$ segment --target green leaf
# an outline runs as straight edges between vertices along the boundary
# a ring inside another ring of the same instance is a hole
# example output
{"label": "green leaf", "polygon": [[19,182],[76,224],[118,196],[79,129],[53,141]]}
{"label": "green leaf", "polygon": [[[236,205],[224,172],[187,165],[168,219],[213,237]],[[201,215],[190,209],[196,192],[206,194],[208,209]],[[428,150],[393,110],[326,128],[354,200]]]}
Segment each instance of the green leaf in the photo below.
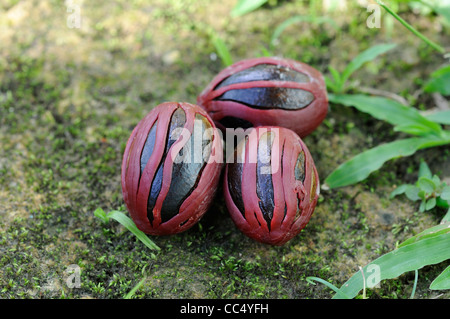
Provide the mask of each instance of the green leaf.
{"label": "green leaf", "polygon": [[436,278],[434,279],[429,288],[432,290],[443,290],[450,289],[450,266],[449,266]]}
{"label": "green leaf", "polygon": [[419,212],[421,212],[421,213],[425,212],[426,208],[426,200],[422,200],[419,207]]}
{"label": "green leaf", "polygon": [[424,88],[424,91],[428,93],[437,92],[445,96],[450,95],[450,65],[448,65],[441,68],[436,71],[431,75],[431,79],[427,82]]}
{"label": "green leaf", "polygon": [[446,200],[450,200],[450,186],[445,186],[442,190],[440,196],[441,199]]}
{"label": "green leaf", "polygon": [[422,177],[432,178],[432,173],[427,163],[423,160],[422,159],[419,168],[419,172],[418,174],[419,178]]}
{"label": "green leaf", "polygon": [[222,38],[221,38],[217,35],[213,34],[212,37],[212,42],[215,48],[217,53],[221,59],[222,63],[226,66],[233,64],[233,62],[230,51],[229,50]]}
{"label": "green leaf", "polygon": [[447,4],[444,4],[440,6],[438,5],[434,8],[435,12],[442,16],[445,20],[446,25],[450,25],[450,5],[447,0]]}
{"label": "green leaf", "polygon": [[[340,293],[353,299],[365,286],[365,283],[370,282],[372,286],[376,285],[383,280],[395,278],[407,272],[416,270],[428,265],[437,264],[450,258],[450,233],[446,233],[441,234],[414,242],[396,249],[380,257],[363,267],[362,271],[356,273],[346,282],[339,289]],[[366,282],[364,282],[362,273],[370,275],[365,277]],[[341,298],[337,294],[332,298]],[[379,271],[370,271],[371,269],[378,270]]]}
{"label": "green leaf", "polygon": [[334,67],[330,66],[328,68],[332,76],[333,76],[334,82],[340,86],[342,84],[341,75]]}
{"label": "green leaf", "polygon": [[443,223],[426,229],[418,234],[414,236],[409,238],[400,244],[399,244],[397,248],[400,248],[404,246],[409,245],[416,242],[421,240],[438,236],[442,234],[450,233],[450,223]]}
{"label": "green leaf", "polygon": [[440,125],[427,119],[420,114],[417,109],[399,103],[393,100],[383,97],[363,95],[362,94],[342,95],[329,94],[329,101],[346,106],[350,106],[354,107],[360,111],[369,114],[377,119],[385,121],[395,126],[397,131],[406,131],[409,133],[416,135],[425,135],[432,132],[439,134],[442,130]]}
{"label": "green leaf", "polygon": [[330,77],[324,76],[325,83],[328,90],[334,92],[338,92],[340,91],[340,87],[339,87],[338,83],[337,83],[329,78]]}
{"label": "green leaf", "polygon": [[420,177],[417,183],[419,188],[422,190],[423,190],[428,194],[432,193],[436,190],[436,186],[432,179],[423,176],[421,177]]}
{"label": "green leaf", "polygon": [[394,44],[380,44],[372,47],[364,51],[358,55],[349,63],[345,69],[342,74],[343,83],[345,83],[350,76],[357,70],[362,67],[362,65],[368,62],[373,60],[380,55],[385,53],[390,50],[397,46]]}
{"label": "green leaf", "polygon": [[437,198],[436,206],[446,209],[449,209],[450,207],[450,200],[445,200],[440,197]]}
{"label": "green leaf", "polygon": [[232,8],[231,15],[234,17],[241,16],[255,10],[265,4],[268,0],[239,0],[239,1],[233,9]]}
{"label": "green leaf", "polygon": [[106,214],[102,208],[98,208],[94,211],[94,215],[100,219],[101,219],[103,223],[107,223],[109,220],[107,216],[106,215]]}
{"label": "green leaf", "polygon": [[442,124],[445,125],[450,125],[450,110],[446,110],[444,111],[440,111],[425,115],[424,115],[427,119],[436,123]]}
{"label": "green leaf", "polygon": [[432,197],[434,198],[430,198],[426,203],[425,210],[428,210],[426,211],[433,209],[436,205],[436,198]]}
{"label": "green leaf", "polygon": [[360,153],[348,161],[342,164],[325,179],[325,183],[328,187],[333,188],[350,185],[361,181],[368,177],[373,172],[381,168],[385,162],[395,158],[409,156],[421,149],[440,145],[449,144],[450,140],[430,136],[430,137],[404,139],[384,144]]}
{"label": "green leaf", "polygon": [[121,224],[131,232],[146,246],[151,249],[156,250],[160,250],[160,248],[148,238],[146,234],[139,230],[132,220],[123,213],[119,211],[115,210],[111,211],[106,215],[108,219],[113,219],[120,223]]}
{"label": "green leaf", "polygon": [[407,198],[413,201],[416,201],[424,198],[423,197],[422,195],[421,197],[420,190],[418,187],[411,185],[410,188],[409,186],[405,192],[405,196],[406,194]]}
{"label": "green leaf", "polygon": [[390,195],[390,198],[394,198],[395,196],[400,195],[406,192],[406,191],[410,185],[406,184],[402,184],[392,191]]}
{"label": "green leaf", "polygon": [[394,127],[394,131],[397,132],[402,132],[413,135],[421,135],[428,134],[429,132],[428,128],[427,128],[422,125],[414,124],[407,124],[403,125],[398,125]]}

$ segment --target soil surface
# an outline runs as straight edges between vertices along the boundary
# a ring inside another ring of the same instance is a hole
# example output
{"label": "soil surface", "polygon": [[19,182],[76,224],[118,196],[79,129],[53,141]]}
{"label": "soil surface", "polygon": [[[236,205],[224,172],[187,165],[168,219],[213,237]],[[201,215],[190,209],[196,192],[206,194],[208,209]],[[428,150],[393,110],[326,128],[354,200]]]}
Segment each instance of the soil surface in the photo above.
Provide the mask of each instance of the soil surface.
{"label": "soil surface", "polygon": [[[434,99],[421,91],[421,84],[444,62],[441,56],[384,14],[381,28],[369,29],[366,24],[369,13],[355,2],[343,11],[337,9],[326,11],[317,0],[309,8],[304,1],[276,1],[242,17],[229,16],[236,0],[69,1],[5,0],[0,7],[0,298],[123,298],[143,279],[142,285],[133,293],[133,298],[332,298],[333,292],[325,286],[308,284],[306,277],[315,276],[340,286],[364,265],[395,248],[396,244],[439,222],[445,212],[438,209],[419,214],[419,204],[400,196],[390,200],[389,195],[397,185],[416,182],[420,160],[424,159],[442,180],[450,181],[450,152],[448,147],[438,147],[418,152],[413,156],[390,161],[366,180],[355,185],[332,190],[322,189],[318,205],[308,225],[299,235],[282,247],[263,245],[244,236],[232,223],[219,192],[211,209],[199,223],[185,233],[163,237],[150,237],[162,250],[151,251],[120,224],[112,220],[106,225],[92,213],[97,209],[126,211],[121,193],[120,172],[123,151],[132,129],[153,107],[167,100],[195,103],[197,95],[224,66],[211,40],[212,33],[221,36],[235,61],[268,53],[308,63],[327,75],[329,64],[340,71],[359,52],[377,43],[393,42],[399,44],[396,49],[369,63],[351,76],[356,88],[371,88],[395,94],[423,110],[435,107]],[[342,163],[364,150],[401,137],[391,126],[353,109],[331,104],[328,116],[320,127],[304,139],[313,157],[322,180]],[[414,13],[405,5],[400,8],[403,17],[436,42],[449,47],[448,33],[435,15]],[[410,298],[415,273],[408,273],[367,291],[368,298]],[[431,282],[449,262],[421,269],[415,298],[448,298],[450,293],[428,290]],[[289,17],[312,14],[329,17],[331,23],[300,22],[286,28],[274,45],[269,45],[275,28]],[[72,275],[80,269],[79,285],[74,285]]]}

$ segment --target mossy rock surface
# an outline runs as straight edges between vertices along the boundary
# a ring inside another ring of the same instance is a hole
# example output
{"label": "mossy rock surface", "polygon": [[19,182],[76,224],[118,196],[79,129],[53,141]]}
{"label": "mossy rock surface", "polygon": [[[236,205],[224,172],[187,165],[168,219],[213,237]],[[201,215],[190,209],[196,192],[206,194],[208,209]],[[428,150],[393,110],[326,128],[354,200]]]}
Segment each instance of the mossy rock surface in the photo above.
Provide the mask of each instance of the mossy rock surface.
{"label": "mossy rock surface", "polygon": [[[281,248],[257,243],[241,234],[229,217],[220,193],[211,209],[197,226],[180,235],[150,238],[162,249],[158,252],[149,250],[121,225],[111,221],[105,225],[92,214],[96,208],[125,210],[120,186],[120,166],[125,145],[132,129],[147,112],[163,101],[183,101],[195,103],[196,97],[218,71],[224,68],[209,38],[212,31],[221,36],[229,48],[235,61],[260,55],[269,48],[277,55],[305,62],[326,73],[328,65],[341,69],[358,53],[376,43],[392,41],[399,44],[398,48],[364,67],[354,77],[359,87],[370,87],[391,92],[430,109],[434,102],[429,96],[417,95],[420,85],[439,64],[436,54],[401,27],[368,29],[365,22],[368,12],[353,4],[344,12],[323,12],[319,5],[314,12],[330,16],[339,27],[338,31],[326,24],[299,23],[286,29],[273,48],[269,47],[273,30],[288,17],[313,12],[302,1],[278,1],[243,17],[231,18],[229,14],[236,0],[212,1],[73,1],[81,10],[81,28],[74,28],[64,1],[3,1],[0,7],[0,234],[0,298],[123,298],[141,279],[146,278],[133,298],[330,298],[332,294],[328,287],[306,283],[307,276],[320,277],[339,286],[362,266],[394,248],[397,243],[439,222],[443,211],[418,213],[418,206],[404,198],[388,199],[395,185],[415,181],[421,157],[444,179],[449,179],[449,150],[443,146],[390,162],[359,185],[323,192],[311,221],[299,235]],[[341,163],[365,149],[399,137],[389,126],[351,109],[330,104],[330,111],[324,124],[305,139],[322,180]],[[409,298],[415,275],[405,274],[397,279],[384,282],[377,288],[367,292],[370,298]],[[435,16],[410,14],[405,10],[406,17],[428,36],[448,46],[448,38]],[[420,270],[416,298],[433,298],[439,294],[428,289],[430,283],[447,265],[438,265]],[[69,287],[70,269],[75,265],[81,270],[80,287]]]}

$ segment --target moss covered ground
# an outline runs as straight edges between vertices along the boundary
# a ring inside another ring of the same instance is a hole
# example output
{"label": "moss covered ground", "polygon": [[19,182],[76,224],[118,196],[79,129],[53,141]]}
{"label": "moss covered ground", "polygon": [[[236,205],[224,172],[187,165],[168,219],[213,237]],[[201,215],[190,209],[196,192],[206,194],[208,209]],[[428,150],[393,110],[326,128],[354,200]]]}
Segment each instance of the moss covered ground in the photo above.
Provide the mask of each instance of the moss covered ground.
{"label": "moss covered ground", "polygon": [[[211,32],[218,34],[228,46],[235,61],[260,55],[269,49],[273,54],[306,62],[327,74],[329,64],[340,70],[358,53],[376,43],[396,42],[398,47],[354,74],[358,86],[389,91],[424,109],[434,107],[433,99],[420,93],[421,85],[441,63],[435,52],[385,15],[381,29],[369,29],[365,23],[369,13],[355,2],[344,11],[326,11],[318,1],[275,1],[248,15],[232,19],[229,13],[235,4],[235,0],[69,1],[5,0],[0,6],[0,298],[123,298],[139,281],[144,281],[132,298],[283,298],[306,299],[331,298],[333,292],[323,285],[311,285],[304,279],[309,276],[320,277],[339,286],[362,266],[394,248],[397,243],[439,222],[444,211],[418,212],[418,205],[401,197],[390,200],[389,195],[396,185],[416,180],[420,159],[425,159],[433,171],[448,181],[450,174],[450,153],[448,147],[438,147],[390,162],[362,183],[330,191],[324,190],[309,225],[295,238],[282,247],[273,247],[257,243],[241,234],[234,226],[220,196],[199,224],[180,235],[150,238],[162,249],[158,252],[149,250],[121,225],[113,221],[104,224],[92,214],[96,208],[125,210],[120,186],[120,166],[125,145],[133,127],[153,107],[164,101],[183,101],[195,103],[197,95],[223,66],[211,41]],[[330,111],[324,123],[306,139],[322,180],[341,163],[363,150],[398,137],[387,124],[348,108],[330,104]],[[409,298],[415,276],[411,272],[367,292],[369,298]],[[434,40],[449,46],[448,38],[436,16],[413,13],[405,6],[404,17]],[[287,28],[273,47],[268,47],[275,27],[291,16],[312,14],[329,16],[339,28],[326,24],[298,23]],[[420,270],[416,298],[446,298],[450,295],[428,290],[429,282],[447,266],[441,264]],[[70,2],[80,9],[81,27],[72,26]],[[80,269],[80,285],[75,287],[67,284],[73,267]]]}

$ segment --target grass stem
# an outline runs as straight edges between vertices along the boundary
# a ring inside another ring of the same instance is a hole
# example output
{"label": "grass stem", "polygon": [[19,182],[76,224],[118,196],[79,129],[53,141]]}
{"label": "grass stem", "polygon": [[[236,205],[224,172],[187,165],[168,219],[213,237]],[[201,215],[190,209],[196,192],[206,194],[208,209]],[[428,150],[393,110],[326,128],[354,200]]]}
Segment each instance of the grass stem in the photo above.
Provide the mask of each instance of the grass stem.
{"label": "grass stem", "polygon": [[403,25],[410,31],[430,46],[437,51],[442,54],[446,54],[446,50],[441,46],[429,39],[424,35],[417,30],[397,14],[388,7],[381,1],[377,0],[377,3],[381,6],[390,14]]}

